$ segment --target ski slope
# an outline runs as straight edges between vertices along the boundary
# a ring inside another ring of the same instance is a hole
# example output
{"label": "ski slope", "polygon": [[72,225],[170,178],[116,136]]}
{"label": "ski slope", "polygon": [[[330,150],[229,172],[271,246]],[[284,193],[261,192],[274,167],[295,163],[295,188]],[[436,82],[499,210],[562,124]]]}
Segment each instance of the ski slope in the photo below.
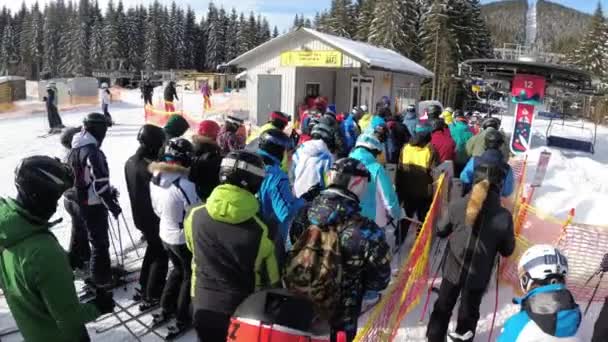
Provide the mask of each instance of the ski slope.
{"label": "ski slope", "polygon": [[[602,204],[608,203],[608,183],[602,176],[608,174],[608,128],[601,126],[598,130],[597,153],[593,155],[556,149],[547,149],[553,152],[545,182],[536,192],[534,204],[545,211],[563,217],[572,206],[577,209],[576,222],[595,224],[608,223],[608,213]],[[46,133],[46,116],[42,114],[22,114],[0,119],[0,179],[5,180],[0,185],[0,196],[14,196],[13,172],[19,160],[26,156],[41,154],[63,157],[65,153],[56,136],[41,139],[36,136]],[[111,105],[110,110],[118,125],[110,128],[102,147],[108,158],[111,183],[122,192],[120,201],[127,220],[131,223],[131,214],[124,177],[124,164],[137,148],[136,134],[144,121],[143,111],[138,91],[127,92],[123,97],[124,103]],[[420,305],[402,322],[397,341],[423,341],[429,312],[422,323],[418,322],[421,310]],[[87,324],[92,340],[106,342],[130,341],[134,340],[125,328],[121,327],[103,334],[96,334],[94,330],[118,322],[114,317],[98,323]],[[491,286],[482,304],[482,309],[477,341],[487,341],[489,333],[494,305],[495,287]],[[497,336],[504,321],[518,309],[510,303],[514,293],[507,287],[500,287],[497,319],[493,337]],[[534,128],[533,148],[529,157],[529,177],[533,176],[534,168],[540,152],[544,150],[544,135],[548,121],[539,118]],[[64,247],[68,246],[70,234],[69,219],[60,203],[56,217],[64,217],[64,222],[53,228],[53,232]],[[580,336],[584,342],[590,340],[594,323],[600,309],[600,305],[593,305],[580,328]],[[62,113],[62,117],[66,126],[79,125],[85,114],[98,108],[93,107]],[[0,296],[0,331],[15,326],[4,298]],[[118,302],[123,305],[128,304],[132,293],[132,284],[128,290],[117,289],[114,293]],[[512,117],[504,116],[503,127],[506,131],[511,131]],[[2,338],[3,342],[22,341],[21,337],[17,334]],[[178,341],[196,341],[195,332],[191,332]],[[141,334],[146,330],[134,322],[129,327]],[[158,337],[148,334],[141,341],[160,341]],[[573,130],[570,135],[585,135],[584,131]],[[139,240],[139,233],[132,228],[135,239]],[[127,261],[135,259],[134,253],[130,253]],[[184,106],[201,107],[188,103]],[[431,306],[436,297],[432,295]],[[127,240],[123,230],[123,241]],[[141,319],[149,322],[150,317]],[[366,317],[361,318],[362,325]]]}

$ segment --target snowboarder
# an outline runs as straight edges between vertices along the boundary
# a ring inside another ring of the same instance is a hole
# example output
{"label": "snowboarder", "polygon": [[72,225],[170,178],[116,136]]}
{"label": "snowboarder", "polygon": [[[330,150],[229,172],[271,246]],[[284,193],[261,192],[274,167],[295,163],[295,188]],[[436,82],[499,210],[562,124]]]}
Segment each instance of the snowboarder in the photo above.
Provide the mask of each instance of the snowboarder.
{"label": "snowboarder", "polygon": [[199,340],[207,342],[221,342],[226,341],[231,316],[240,303],[257,289],[272,287],[278,285],[280,280],[273,242],[268,237],[268,228],[257,215],[260,206],[255,196],[265,176],[263,160],[258,155],[245,151],[235,151],[228,154],[222,161],[219,175],[221,184],[213,190],[206,203],[192,208],[188,214],[184,226],[187,244],[194,257],[193,276],[193,297],[194,324]]}
{"label": "snowboarder", "polygon": [[448,213],[438,223],[436,234],[441,238],[449,238],[443,263],[443,278],[437,299],[427,327],[427,337],[430,342],[444,342],[453,309],[459,297],[461,298],[457,324],[455,332],[449,334],[450,341],[467,342],[473,341],[479,317],[479,306],[492,276],[495,260],[498,254],[508,258],[513,252],[515,247],[515,238],[511,213],[501,206],[500,194],[504,183],[505,171],[500,165],[489,163],[478,163],[475,170],[474,186],[471,193],[450,203]]}
{"label": "snowboarder", "polygon": [[65,127],[62,123],[61,117],[58,112],[58,108],[57,89],[55,83],[51,82],[46,86],[47,96],[43,97],[43,99],[46,103],[47,115],[50,129],[48,134],[59,132]]}
{"label": "snowboarder", "polygon": [[473,137],[473,134],[462,111],[458,110],[454,112],[454,121],[449,127],[451,135],[456,145],[456,154],[454,162],[455,175],[459,175],[468,161],[468,156],[466,152],[466,145],[469,140]]}
{"label": "snowboarder", "polygon": [[[466,145],[466,151],[469,157],[476,157],[480,156],[484,153],[486,149],[485,144],[485,137],[488,132],[497,131],[502,135],[502,140],[505,142],[509,141],[505,133],[500,130],[501,121],[497,118],[491,117],[482,121],[481,128],[482,130],[476,135],[469,140]],[[500,148],[503,156],[503,161],[508,162],[510,156],[510,152],[509,147],[507,143],[503,143]]]}
{"label": "snowboarder", "polygon": [[101,103],[102,111],[111,126],[113,122],[110,114],[108,110],[109,105],[112,101],[112,95],[108,87],[107,83],[103,82],[101,85]]}
{"label": "snowboarder", "polygon": [[221,162],[221,151],[216,141],[220,130],[219,124],[212,120],[204,120],[199,124],[198,135],[193,135],[193,161],[190,170],[189,178],[196,186],[197,192],[200,199],[205,202],[213,190],[219,183],[219,170]]}
{"label": "snowboarder", "polygon": [[446,161],[453,161],[455,158],[456,144],[452,138],[448,127],[442,119],[436,119],[428,121],[432,128],[431,139],[431,143],[433,147],[438,154],[439,158],[438,164],[440,164]]}
{"label": "snowboarder", "polygon": [[181,138],[174,138],[165,145],[162,162],[151,162],[148,169],[152,174],[150,185],[150,194],[153,210],[160,219],[159,234],[165,249],[174,267],[169,276],[162,293],[160,304],[162,309],[160,313],[154,316],[154,326],[167,322],[174,314],[176,319],[175,325],[169,328],[170,334],[179,334],[191,326],[190,297],[190,288],[192,271],[191,267],[192,255],[186,246],[186,242],[183,228],[186,212],[189,207],[197,204],[199,200],[195,185],[188,179],[189,169],[193,149],[192,145],[188,140]]}
{"label": "snowboarder", "polygon": [[164,90],[165,111],[169,113],[175,113],[176,110],[175,107],[174,101],[177,100],[179,101],[176,90],[175,83],[174,81],[170,81]]}
{"label": "snowboarder", "polygon": [[415,105],[409,105],[406,110],[404,117],[403,122],[407,127],[412,137],[415,135],[415,129],[418,122],[419,121],[416,113],[416,109]]}
{"label": "snowboarder", "polygon": [[518,270],[523,297],[514,299],[514,303],[521,304],[521,311],[507,320],[497,342],[557,341],[570,342],[580,341],[576,335],[582,319],[581,312],[571,293],[566,286],[566,277],[568,273],[568,265],[567,258],[556,248],[550,245],[536,245],[529,248],[521,257],[518,264]]}
{"label": "snowboarder", "polygon": [[[341,296],[335,299],[335,293],[323,293],[323,291],[314,294],[318,300],[332,298],[337,303],[330,317],[333,337],[339,331],[346,331],[347,341],[352,341],[357,331],[357,323],[362,307],[363,296],[368,292],[376,293],[386,288],[391,277],[390,262],[391,258],[390,249],[386,241],[384,231],[371,220],[364,217],[360,211],[360,199],[366,195],[372,177],[361,161],[351,158],[344,158],[337,161],[331,168],[328,175],[328,188],[314,199],[307,215],[307,227],[314,225],[324,231],[337,227],[339,250],[342,256],[340,265],[333,265],[333,271],[341,275],[339,286]],[[285,276],[287,287],[293,290],[292,284],[301,284],[302,272],[306,267],[300,253],[306,246],[306,231],[294,241],[294,248],[290,254]],[[311,299],[318,306],[323,304]],[[332,278],[321,281],[331,282]],[[328,287],[324,291],[332,291]]]}
{"label": "snowboarder", "polygon": [[113,312],[114,304],[111,293],[98,291],[96,297],[84,303],[79,302],[73,282],[73,274],[64,250],[49,229],[61,221],[48,222],[56,210],[58,201],[64,192],[73,186],[74,175],[70,166],[48,156],[33,156],[22,160],[15,171],[15,183],[18,195],[16,199],[0,198],[0,281],[0,285],[21,334],[26,341],[37,342],[55,341],[66,342],[88,341],[89,337],[84,323],[92,321],[102,314]]}
{"label": "snowboarder", "polygon": [[264,132],[259,139],[259,148],[257,152],[263,159],[265,166],[266,175],[257,194],[260,204],[260,210],[263,221],[267,224],[270,232],[270,237],[275,243],[275,248],[279,264],[282,265],[285,259],[285,247],[288,240],[289,225],[296,214],[304,205],[305,201],[294,196],[287,174],[280,168],[280,162],[285,154],[287,149],[291,146],[291,142],[288,136],[278,129],[272,129]]}
{"label": "snowboarder", "polygon": [[[602,308],[597,320],[595,324],[593,335],[592,342],[600,342],[608,340],[608,324],[605,323],[608,321],[608,297],[607,297]],[[608,272],[608,253],[604,255],[604,256],[600,266],[600,271],[604,273]]]}
{"label": "snowboarder", "polygon": [[297,149],[292,158],[291,173],[294,180],[293,184],[295,196],[311,201],[318,193],[321,189],[325,188],[325,176],[334,161],[332,151],[335,147],[334,133],[331,127],[322,123],[316,124],[311,132],[311,140],[304,143]]}
{"label": "snowboarder", "polygon": [[384,168],[376,159],[384,150],[383,144],[373,135],[363,133],[358,139],[355,148],[350,154],[350,158],[358,160],[364,165],[369,172],[371,177],[367,191],[360,197],[361,215],[374,221],[379,227],[384,227],[393,221],[397,222],[402,218],[401,207],[391,179]]}
{"label": "snowboarder", "polygon": [[148,105],[153,106],[153,101],[152,103],[154,88],[149,78],[146,78],[141,88],[142,96],[144,100],[144,106]]}
{"label": "snowboarder", "polygon": [[356,143],[357,138],[361,132],[358,123],[363,115],[363,111],[359,107],[355,107],[351,110],[350,114],[346,113],[344,120],[340,124],[340,130],[342,135],[344,139],[345,147],[346,151],[351,151],[354,147]]}
{"label": "snowboarder", "polygon": [[100,149],[105,138],[109,123],[104,115],[99,113],[91,113],[86,116],[83,122],[84,130],[75,135],[72,141],[72,149],[67,160],[74,170],[75,178],[74,187],[79,205],[86,224],[89,240],[92,246],[90,263],[93,282],[99,287],[112,287],[112,276],[109,250],[108,221],[108,210],[115,219],[122,213],[117,197],[117,191],[109,184],[109,171],[105,154]]}
{"label": "snowboarder", "polygon": [[141,232],[147,243],[146,249],[141,268],[139,283],[140,287],[135,299],[143,302],[140,306],[140,310],[144,311],[159,304],[168,270],[168,257],[159,235],[159,218],[154,214],[150,194],[150,181],[152,177],[148,170],[149,165],[157,159],[165,140],[165,134],[161,128],[147,123],[140,130],[137,137],[140,145],[134,155],[128,159],[125,165],[125,176],[135,227]]}
{"label": "snowboarder", "polygon": [[245,137],[244,137],[238,133],[239,128],[243,125],[243,120],[233,116],[227,116],[225,123],[221,129],[217,139],[218,145],[220,146],[221,152],[223,156],[227,155],[230,152],[241,150],[245,147]]}
{"label": "snowboarder", "polygon": [[210,98],[212,95],[211,87],[209,85],[208,81],[204,80],[201,84],[200,90],[203,97],[203,103],[204,101],[203,110],[204,112],[210,109],[211,109],[211,103]]}

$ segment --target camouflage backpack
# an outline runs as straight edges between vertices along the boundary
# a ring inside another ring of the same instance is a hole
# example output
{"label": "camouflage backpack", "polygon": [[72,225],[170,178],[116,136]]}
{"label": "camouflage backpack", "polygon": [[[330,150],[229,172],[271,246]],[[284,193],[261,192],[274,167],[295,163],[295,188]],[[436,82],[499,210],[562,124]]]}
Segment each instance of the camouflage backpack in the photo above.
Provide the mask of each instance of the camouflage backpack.
{"label": "camouflage backpack", "polygon": [[342,261],[338,226],[330,226],[322,228],[312,224],[301,235],[291,250],[285,270],[284,279],[287,288],[293,293],[307,298],[314,304],[320,314],[326,318],[331,317],[341,298]]}

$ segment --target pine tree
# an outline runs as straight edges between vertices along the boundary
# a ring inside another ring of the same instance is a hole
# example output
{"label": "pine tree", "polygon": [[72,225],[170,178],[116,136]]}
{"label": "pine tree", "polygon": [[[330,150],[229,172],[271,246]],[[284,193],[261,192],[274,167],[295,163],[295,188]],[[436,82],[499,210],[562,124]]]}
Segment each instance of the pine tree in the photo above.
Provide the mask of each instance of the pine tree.
{"label": "pine tree", "polygon": [[278,29],[276,25],[275,25],[273,29],[272,38],[275,38],[279,36],[280,35]]}
{"label": "pine tree", "polygon": [[250,12],[249,18],[247,24],[246,38],[245,36],[247,48],[246,51],[248,51],[254,48],[258,45],[257,42],[257,26],[255,16],[253,12]]}
{"label": "pine tree", "polygon": [[207,24],[207,35],[206,58],[205,68],[208,70],[214,70],[216,66],[220,63],[218,53],[220,49],[219,40],[219,36],[218,32],[220,29],[219,15],[218,11],[213,2],[209,3],[207,18],[206,22]]}
{"label": "pine tree", "polygon": [[154,70],[163,68],[161,56],[163,52],[161,26],[161,21],[162,9],[159,2],[155,1],[149,8],[146,22],[146,31],[145,40],[146,44],[145,63],[145,70]]}
{"label": "pine tree", "polygon": [[248,51],[249,46],[247,41],[248,37],[248,32],[247,34],[248,27],[248,23],[243,13],[240,13],[238,25],[238,29],[236,42],[237,48],[237,55],[240,55]]}
{"label": "pine tree", "polygon": [[226,37],[226,55],[225,57],[226,61],[230,61],[238,56],[238,50],[237,41],[239,29],[239,17],[237,11],[233,7],[228,21]]}
{"label": "pine tree", "polygon": [[196,49],[197,33],[196,16],[194,11],[189,7],[187,8],[184,28],[185,44],[185,62],[186,68],[191,69],[196,69]]}
{"label": "pine tree", "polygon": [[265,18],[263,18],[262,22],[261,37],[261,41],[258,43],[261,44],[267,42],[269,39],[270,41],[271,35],[270,26],[268,20]]}
{"label": "pine tree", "polygon": [[493,47],[491,34],[481,13],[481,5],[479,0],[467,0],[471,8],[471,24],[474,34],[473,39],[476,50],[474,54],[473,58],[489,58],[493,56]]}
{"label": "pine tree", "polygon": [[291,29],[294,30],[298,29],[300,25],[300,21],[299,14],[296,13],[293,24]]}
{"label": "pine tree", "polygon": [[414,49],[416,41],[416,35],[414,22],[409,19],[413,11],[410,1],[402,0],[379,0],[375,9],[368,40],[372,44],[388,48],[407,56],[411,55]]}
{"label": "pine tree", "polygon": [[350,0],[332,0],[329,16],[327,23],[327,28],[332,34],[344,37],[350,37],[353,32],[353,28],[351,26],[351,17],[352,5]]}
{"label": "pine tree", "polygon": [[570,62],[595,75],[605,79],[608,75],[608,47],[606,43],[608,40],[608,30],[602,8],[599,2],[590,24],[587,33],[581,41],[579,46],[569,58]]}
{"label": "pine tree", "polygon": [[58,3],[50,3],[45,9],[44,13],[43,38],[43,73],[45,78],[55,77],[58,76],[59,59],[58,52],[59,32],[57,23],[59,19],[58,8]]}
{"label": "pine tree", "polygon": [[9,74],[11,70],[12,65],[18,57],[18,53],[15,34],[11,24],[13,23],[9,23],[5,25],[2,35],[2,43],[0,47],[0,75]]}
{"label": "pine tree", "polygon": [[207,23],[203,17],[200,23],[195,29],[196,34],[194,43],[196,52],[195,62],[195,66],[197,70],[201,71],[206,70],[206,53],[208,33],[207,27]]}
{"label": "pine tree", "polygon": [[362,0],[362,2],[359,6],[356,26],[355,31],[356,29],[355,39],[362,41],[368,41],[369,37],[370,28],[372,24],[374,17],[374,13],[377,1],[378,0]]}

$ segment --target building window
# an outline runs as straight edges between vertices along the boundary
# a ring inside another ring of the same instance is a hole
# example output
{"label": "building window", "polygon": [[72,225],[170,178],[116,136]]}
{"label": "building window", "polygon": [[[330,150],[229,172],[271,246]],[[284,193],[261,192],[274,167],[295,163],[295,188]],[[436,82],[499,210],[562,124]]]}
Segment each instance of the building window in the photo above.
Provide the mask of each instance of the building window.
{"label": "building window", "polygon": [[320,96],[320,83],[307,83],[306,86],[306,97],[316,97]]}

